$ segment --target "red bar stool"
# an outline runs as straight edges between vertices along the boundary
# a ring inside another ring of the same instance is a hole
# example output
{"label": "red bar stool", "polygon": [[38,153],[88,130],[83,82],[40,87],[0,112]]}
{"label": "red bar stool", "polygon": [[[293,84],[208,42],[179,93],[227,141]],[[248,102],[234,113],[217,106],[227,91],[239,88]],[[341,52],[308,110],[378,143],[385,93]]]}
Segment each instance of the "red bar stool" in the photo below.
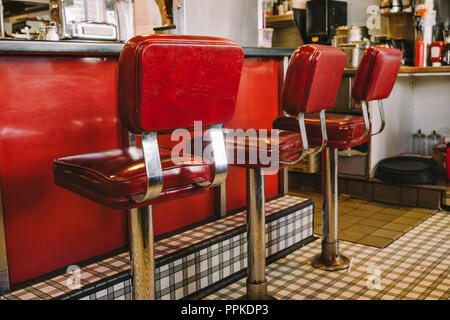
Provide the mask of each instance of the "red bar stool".
{"label": "red bar stool", "polygon": [[[306,154],[308,143],[304,121],[305,113],[319,111],[323,120],[325,109],[332,107],[335,101],[346,60],[346,55],[340,50],[332,47],[317,45],[306,45],[300,47],[293,53],[288,68],[282,96],[282,106],[285,111],[296,118],[297,129],[295,133],[283,130],[279,131],[274,140],[272,136],[259,136],[240,139],[227,135],[225,141],[228,151],[234,153],[234,160],[233,165],[246,168],[247,217],[248,261],[247,271],[246,294],[243,299],[253,300],[274,299],[267,292],[267,283],[265,275],[266,258],[265,237],[265,215],[264,176],[263,171],[268,169],[272,165],[261,161],[251,161],[252,151],[257,154],[261,151],[268,154],[278,152],[280,168],[300,161]],[[325,123],[323,121],[321,144],[325,147],[326,139]],[[245,155],[245,159],[236,155],[240,152]]]}
{"label": "red bar stool", "polygon": [[[232,117],[239,85],[243,59],[243,49],[233,42],[225,39],[206,37],[147,35],[135,37],[126,43],[120,55],[119,68],[119,113],[122,124],[132,133],[141,135],[142,147],[131,147],[66,157],[54,160],[54,176],[56,184],[89,199],[114,209],[129,209],[130,244],[134,299],[155,299],[153,222],[151,204],[191,195],[222,183],[227,175],[227,161],[223,133],[223,123]],[[202,121],[202,125],[209,127],[213,158],[207,159],[191,156],[174,157],[170,149],[159,147],[157,137],[159,133],[169,133],[179,128],[192,128],[195,121]]]}
{"label": "red bar stool", "polygon": [[[352,97],[362,104],[363,117],[337,114],[327,114],[326,128],[328,139],[327,146],[322,155],[323,228],[322,247],[321,253],[315,256],[312,261],[312,266],[329,271],[346,269],[349,265],[349,259],[343,255],[339,254],[337,222],[338,218],[338,149],[353,147],[367,142],[371,136],[379,133],[384,129],[385,121],[382,100],[389,97],[397,77],[402,58],[402,52],[394,49],[371,47],[365,51],[356,73],[352,89]],[[320,118],[317,114],[305,118],[307,134],[312,145],[321,145]],[[368,101],[378,100],[381,124],[376,133],[370,134],[371,128],[368,109]],[[298,130],[298,125],[296,119],[291,117],[282,117],[274,120],[274,127],[276,128],[294,131]]]}

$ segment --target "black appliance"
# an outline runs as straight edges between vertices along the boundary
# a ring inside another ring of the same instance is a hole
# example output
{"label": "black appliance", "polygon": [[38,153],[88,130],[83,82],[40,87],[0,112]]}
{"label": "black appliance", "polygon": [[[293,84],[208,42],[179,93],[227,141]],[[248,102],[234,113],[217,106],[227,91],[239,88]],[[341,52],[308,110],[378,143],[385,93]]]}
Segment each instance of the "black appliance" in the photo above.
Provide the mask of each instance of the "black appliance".
{"label": "black appliance", "polygon": [[450,1],[446,0],[435,0],[434,2],[434,6],[437,13],[437,15],[436,20],[438,25],[442,25],[443,29],[447,29],[447,31],[450,27]]}
{"label": "black appliance", "polygon": [[305,43],[316,43],[330,45],[332,37],[335,33],[335,29],[338,27],[347,25],[347,2],[330,0],[312,0],[307,2],[306,15],[306,39]]}
{"label": "black appliance", "polygon": [[302,39],[304,45],[311,42],[307,40],[308,38],[306,32],[306,9],[303,9],[293,8],[293,17],[294,21]]}
{"label": "black appliance", "polygon": [[450,30],[450,0],[434,0],[434,7],[437,13],[436,20],[436,24],[433,29],[433,41],[445,41],[444,34],[445,30]]}

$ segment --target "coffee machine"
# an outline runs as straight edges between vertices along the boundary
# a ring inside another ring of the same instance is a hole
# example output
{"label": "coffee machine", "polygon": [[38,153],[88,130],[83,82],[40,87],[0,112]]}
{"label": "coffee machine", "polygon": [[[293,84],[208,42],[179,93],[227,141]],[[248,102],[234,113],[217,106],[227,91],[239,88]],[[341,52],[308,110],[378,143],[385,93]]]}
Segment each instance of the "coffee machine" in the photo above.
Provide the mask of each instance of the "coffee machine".
{"label": "coffee machine", "polygon": [[304,43],[315,43],[329,45],[337,27],[347,25],[347,2],[331,0],[311,0],[306,3],[306,34],[304,30],[300,30],[301,22],[298,25],[300,34],[305,34]]}

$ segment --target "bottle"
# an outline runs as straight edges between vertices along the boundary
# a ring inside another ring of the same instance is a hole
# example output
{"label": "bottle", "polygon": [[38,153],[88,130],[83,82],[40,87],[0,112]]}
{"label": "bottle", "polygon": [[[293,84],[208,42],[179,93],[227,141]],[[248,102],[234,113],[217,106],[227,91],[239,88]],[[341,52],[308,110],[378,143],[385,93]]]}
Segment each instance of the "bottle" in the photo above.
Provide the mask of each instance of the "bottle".
{"label": "bottle", "polygon": [[285,14],[284,5],[283,7],[283,2],[282,0],[278,0],[278,15],[283,15]]}
{"label": "bottle", "polygon": [[446,30],[445,32],[446,36],[445,34],[446,47],[444,55],[446,65],[450,65],[450,30]]}
{"label": "bottle", "polygon": [[446,146],[446,178],[449,182],[450,180],[450,144],[449,142]]}
{"label": "bottle", "polygon": [[429,135],[427,137],[427,151],[426,155],[431,156],[433,153],[433,148],[440,143],[440,142],[442,138],[439,134],[438,135],[434,129],[433,132]]}
{"label": "bottle", "polygon": [[425,48],[424,43],[422,39],[422,36],[420,36],[420,37],[416,44],[415,51],[415,66],[418,67],[423,67],[425,66],[424,61],[424,54]]}
{"label": "bottle", "polygon": [[430,52],[430,60],[432,63],[432,67],[437,67],[442,66],[443,59],[445,46],[445,42],[443,41],[434,41],[431,43]]}
{"label": "bottle", "polygon": [[278,11],[278,4],[277,2],[273,2],[273,15],[275,16],[279,14]]}

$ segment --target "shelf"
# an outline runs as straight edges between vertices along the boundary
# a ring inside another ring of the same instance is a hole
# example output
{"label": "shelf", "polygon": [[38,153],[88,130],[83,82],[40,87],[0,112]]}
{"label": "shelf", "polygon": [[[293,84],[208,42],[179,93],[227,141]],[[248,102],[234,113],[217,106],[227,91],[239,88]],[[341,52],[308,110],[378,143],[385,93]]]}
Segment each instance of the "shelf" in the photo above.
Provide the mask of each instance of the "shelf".
{"label": "shelf", "polygon": [[[450,76],[450,66],[432,67],[419,67],[405,66],[401,66],[399,72],[400,75],[415,75],[419,76],[421,75],[438,76],[442,75],[446,76]],[[345,68],[344,73],[344,75],[353,75],[355,74],[357,69],[355,68]]]}
{"label": "shelf", "polygon": [[[351,175],[338,173],[338,177],[344,179],[348,179],[368,182],[382,184],[393,185],[403,187],[409,187],[421,189],[427,189],[445,191],[450,191],[450,182],[446,180],[445,176],[441,175],[438,176],[436,182],[433,184],[414,185],[408,184],[398,184],[398,185],[388,182],[380,180],[376,178],[372,178],[361,176]],[[321,172],[312,173],[304,172],[296,170],[290,170],[288,171],[294,172],[311,175],[317,176],[321,176]]]}
{"label": "shelf", "polygon": [[[423,189],[428,189],[444,191],[450,191],[450,182],[447,182],[445,177],[441,175],[440,174],[437,178],[436,182],[433,184],[413,185],[409,184],[401,185],[399,186],[410,187],[411,187]],[[375,178],[371,178],[366,181],[384,184],[392,184]]]}
{"label": "shelf", "polygon": [[288,25],[295,24],[292,13],[284,15],[267,16],[266,19],[266,27],[282,27]]}
{"label": "shelf", "polygon": [[387,13],[381,13],[381,16],[389,17],[396,16],[413,16],[413,13],[411,12],[405,12],[401,11],[403,12]]}
{"label": "shelf", "polygon": [[17,2],[32,3],[37,4],[35,3],[42,4],[49,4],[49,0],[4,0],[5,3],[10,2]]}
{"label": "shelf", "polygon": [[4,12],[4,18],[7,19],[12,18],[17,16],[24,17],[28,14],[33,13],[44,11],[49,11],[49,0],[3,0]]}

